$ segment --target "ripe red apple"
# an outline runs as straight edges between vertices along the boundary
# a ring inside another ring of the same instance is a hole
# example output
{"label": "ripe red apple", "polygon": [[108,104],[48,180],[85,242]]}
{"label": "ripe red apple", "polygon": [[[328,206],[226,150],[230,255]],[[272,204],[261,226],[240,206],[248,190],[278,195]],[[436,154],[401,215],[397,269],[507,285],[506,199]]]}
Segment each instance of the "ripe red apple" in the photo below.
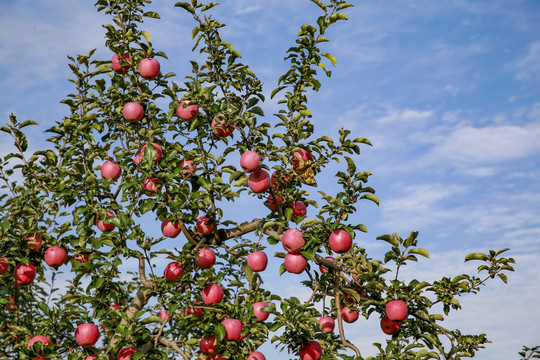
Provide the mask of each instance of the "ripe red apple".
{"label": "ripe red apple", "polygon": [[15,268],[14,273],[14,277],[18,285],[27,285],[31,283],[35,278],[36,274],[36,269],[34,265],[30,264],[20,264]]}
{"label": "ripe red apple", "polygon": [[177,237],[180,233],[181,231],[181,227],[180,223],[175,223],[171,222],[168,218],[166,218],[162,221],[161,228],[162,234],[167,237],[173,238]]}
{"label": "ripe red apple", "polygon": [[304,149],[300,149],[300,150],[293,153],[293,163],[292,167],[295,171],[297,167],[298,166],[300,161],[298,160],[309,161],[307,160],[312,160],[312,157],[310,152]]}
{"label": "ripe red apple", "polygon": [[189,105],[190,101],[181,101],[177,108],[176,112],[179,118],[180,117],[182,120],[187,121],[191,121],[195,119],[198,115],[199,113],[199,107],[196,105]]}
{"label": "ripe red apple", "polygon": [[117,73],[122,74],[126,74],[131,66],[127,65],[123,66],[120,64],[124,61],[130,61],[130,57],[128,53],[124,53],[120,59],[118,55],[119,54],[114,54],[112,58],[112,69]]}
{"label": "ripe red apple", "polygon": [[292,220],[294,221],[296,217],[300,216],[304,216],[307,214],[307,210],[306,206],[303,202],[299,201],[294,201],[290,207],[293,211],[291,217]]}
{"label": "ripe red apple", "polygon": [[235,319],[226,319],[221,322],[225,328],[226,333],[224,338],[225,340],[229,340],[236,341],[240,339],[240,337],[242,329],[242,324],[239,320]]}
{"label": "ripe red apple", "polygon": [[121,169],[119,165],[112,161],[108,160],[103,163],[103,164],[101,168],[101,174],[102,178],[109,178],[114,180],[115,181],[120,177],[121,173]]}
{"label": "ripe red apple", "polygon": [[282,241],[282,245],[284,249],[290,253],[297,253],[301,250],[305,243],[303,236],[301,231],[297,229],[289,229],[283,234]]}
{"label": "ripe red apple", "polygon": [[42,244],[42,237],[40,236],[36,236],[35,234],[31,234],[26,237],[27,241],[27,247],[31,249],[31,250],[38,251],[40,248]]}
{"label": "ripe red apple", "polygon": [[359,312],[351,310],[348,306],[346,306],[341,309],[342,315],[343,320],[348,323],[352,323],[356,321],[357,320],[359,316]]}
{"label": "ripe red apple", "polygon": [[277,202],[278,203],[274,202],[274,198],[272,194],[269,194],[267,198],[268,205],[267,205],[270,210],[273,211],[277,210],[278,208],[278,204],[282,204],[284,200],[283,199],[281,196],[277,195],[276,196]]}
{"label": "ripe red apple", "polygon": [[265,302],[255,302],[253,305],[254,312],[254,316],[256,317],[258,322],[260,322],[264,321],[268,318],[270,314],[267,312],[260,310],[269,304]]}
{"label": "ripe red apple", "polygon": [[386,304],[386,316],[387,316],[389,320],[396,321],[402,321],[406,319],[408,315],[408,309],[406,303],[400,300],[393,300]]}
{"label": "ripe red apple", "polygon": [[249,267],[252,271],[258,272],[263,271],[266,269],[268,262],[268,258],[266,254],[262,251],[256,251],[254,252],[249,254],[247,258],[247,263]]}
{"label": "ripe red apple", "polygon": [[284,186],[284,185],[290,181],[290,177],[289,176],[284,174],[279,171],[274,171],[271,177],[271,184],[273,189],[276,190],[281,190]]}
{"label": "ripe red apple", "polygon": [[117,310],[121,310],[123,306],[120,304],[112,304],[109,306],[109,310],[113,311]]}
{"label": "ripe red apple", "polygon": [[320,360],[322,356],[322,348],[318,341],[309,341],[308,343],[303,346],[299,348],[299,353],[301,360]]}
{"label": "ripe red apple", "polygon": [[285,267],[288,272],[299,274],[303,272],[305,269],[307,265],[307,260],[302,254],[298,253],[287,253],[284,260]]}
{"label": "ripe red apple", "polygon": [[185,178],[190,178],[194,175],[196,168],[196,164],[191,160],[182,160],[178,165],[181,169],[182,167],[181,176]]}
{"label": "ripe red apple", "polygon": [[73,260],[83,263],[89,261],[89,255],[87,254],[78,254],[73,257]]}
{"label": "ripe red apple", "polygon": [[[234,122],[228,125],[225,124],[224,114],[219,114],[214,117],[212,121],[211,126],[215,135],[219,137],[226,137],[232,134],[233,130]],[[221,118],[218,124],[218,117],[220,117]]]}
{"label": "ripe red apple", "polygon": [[137,351],[135,347],[125,347],[127,348],[122,348],[118,353],[118,360],[129,360],[131,359],[131,355],[135,354]]}
{"label": "ripe red apple", "polygon": [[332,250],[338,253],[343,253],[349,251],[352,245],[352,239],[349,233],[346,230],[340,229],[332,232],[329,237],[329,245]]}
{"label": "ripe red apple", "polygon": [[138,103],[134,102],[129,102],[124,105],[122,113],[126,121],[131,122],[137,122],[141,120],[144,116],[144,109],[142,105]]}
{"label": "ripe red apple", "polygon": [[[156,154],[154,159],[154,163],[155,163],[159,162],[162,156],[163,151],[162,147],[158,144],[154,143],[151,143],[156,150]],[[138,166],[142,160],[143,162],[144,160],[145,150],[148,144],[144,144],[139,153],[135,158],[135,162]]]}
{"label": "ripe red apple", "polygon": [[161,320],[163,322],[168,322],[170,319],[169,315],[169,311],[167,309],[163,309],[159,312],[158,316]]}
{"label": "ripe red apple", "polygon": [[266,360],[265,356],[260,352],[259,351],[255,351],[248,356],[247,360]]}
{"label": "ripe red apple", "polygon": [[162,183],[160,179],[156,177],[149,177],[144,179],[142,183],[143,185],[143,189],[146,195],[149,196],[155,196],[161,183]]}
{"label": "ripe red apple", "polygon": [[[321,265],[320,264],[319,268],[322,273],[327,273],[328,271],[328,269],[327,269]],[[326,260],[333,262],[335,261],[335,258],[330,256],[325,257]]]}
{"label": "ripe red apple", "polygon": [[381,319],[380,324],[381,328],[384,333],[389,335],[393,335],[399,332],[401,328],[401,322],[399,321],[394,321],[390,320],[385,316]]}
{"label": "ripe red apple", "polygon": [[213,233],[212,232],[214,228],[214,223],[210,221],[209,217],[203,215],[203,216],[199,217],[196,223],[196,228],[198,232],[204,235],[209,235],[207,234]]}
{"label": "ripe red apple", "polygon": [[[186,308],[185,313],[184,311],[184,316],[193,315],[199,317],[199,316],[203,316],[203,311],[201,308],[197,307],[194,307],[190,308]],[[199,304],[198,302],[194,302],[194,304]]]}
{"label": "ripe red apple", "polygon": [[97,227],[103,232],[109,232],[115,229],[115,225],[112,223],[105,223],[105,219],[107,219],[107,217],[113,217],[116,215],[112,212],[107,210],[107,214],[104,220],[98,220],[96,223]]}
{"label": "ripe red apple", "polygon": [[249,150],[246,150],[241,156],[240,160],[240,164],[244,171],[250,173],[259,170],[260,166],[261,156],[257,153],[253,151]]}
{"label": "ripe red apple", "polygon": [[52,345],[52,343],[46,336],[42,335],[37,335],[30,339],[27,345],[27,349],[30,349],[36,342],[40,342],[44,345],[46,346],[48,345]]}
{"label": "ripe red apple", "polygon": [[321,328],[321,332],[324,333],[329,333],[333,331],[335,326],[335,322],[333,318],[328,316],[324,316],[326,317],[322,317],[319,319],[319,323]]}
{"label": "ripe red apple", "polygon": [[156,79],[159,74],[160,70],[160,65],[159,61],[153,58],[145,58],[140,61],[140,62],[138,67],[140,75],[145,79],[150,80]]}
{"label": "ripe red apple", "polygon": [[197,256],[195,261],[198,266],[202,268],[207,269],[211,268],[215,263],[216,259],[216,257],[214,253],[211,248],[205,247],[203,247],[198,250]]}
{"label": "ripe red apple", "polygon": [[84,360],[94,360],[98,358],[98,355],[90,355],[86,357],[85,356]]}
{"label": "ripe red apple", "polygon": [[267,191],[270,186],[270,178],[268,174],[265,170],[260,169],[253,172],[248,178],[248,185],[251,190],[256,193],[261,193]]}
{"label": "ripe red apple", "polygon": [[208,305],[221,302],[222,301],[224,296],[224,292],[220,285],[216,284],[209,284],[203,289],[202,294],[202,298],[205,304]]}
{"label": "ripe red apple", "polygon": [[168,280],[175,282],[179,279],[179,277],[183,275],[184,271],[180,263],[174,261],[174,262],[169,263],[166,267],[164,271],[164,277]]}
{"label": "ripe red apple", "polygon": [[56,246],[54,246],[47,249],[44,255],[44,259],[46,263],[50,266],[54,268],[57,268],[63,264],[64,264],[67,258],[67,254],[65,250],[63,248]]}
{"label": "ripe red apple", "polygon": [[84,348],[94,346],[98,340],[100,335],[98,327],[94,324],[90,323],[84,323],[77,326],[75,333],[75,339],[78,344]]}
{"label": "ripe red apple", "polygon": [[207,354],[214,354],[215,350],[217,349],[218,345],[216,342],[215,336],[211,336],[207,338],[201,338],[199,342],[199,346],[202,353]]}
{"label": "ripe red apple", "polygon": [[5,256],[1,256],[0,259],[0,275],[4,274],[8,271],[9,267],[9,262],[8,262],[6,257]]}

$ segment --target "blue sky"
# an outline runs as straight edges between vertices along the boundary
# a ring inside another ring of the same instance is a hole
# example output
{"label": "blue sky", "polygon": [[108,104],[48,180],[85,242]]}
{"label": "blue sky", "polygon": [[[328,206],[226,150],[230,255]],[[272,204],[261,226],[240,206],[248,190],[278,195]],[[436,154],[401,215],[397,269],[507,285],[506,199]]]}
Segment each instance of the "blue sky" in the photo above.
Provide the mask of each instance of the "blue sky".
{"label": "blue sky", "polygon": [[[360,206],[357,219],[368,227],[369,234],[359,234],[356,239],[375,258],[388,250],[375,239],[378,235],[395,232],[405,236],[412,230],[420,231],[420,244],[431,252],[431,259],[408,267],[403,274],[406,278],[425,277],[432,280],[443,275],[451,276],[474,270],[474,264],[463,264],[465,254],[509,247],[517,263],[508,285],[494,281],[478,295],[462,297],[463,310],[445,321],[445,325],[473,332],[486,332],[493,342],[476,357],[481,360],[516,358],[521,345],[538,345],[540,309],[537,305],[540,288],[538,257],[540,253],[540,41],[540,3],[536,1],[385,1],[355,1],[356,6],[346,13],[351,20],[334,25],[327,35],[331,40],[323,50],[336,56],[338,62],[331,79],[323,79],[323,88],[311,97],[310,104],[318,135],[336,134],[339,127],[351,129],[354,136],[368,137],[374,146],[363,148],[357,167],[373,173],[368,184],[375,188],[382,205],[378,208],[369,202]],[[25,1],[9,2],[0,0],[0,115],[5,121],[13,111],[20,120],[33,119],[41,124],[30,132],[34,151],[43,143],[41,132],[66,115],[67,107],[59,103],[71,90],[66,55],[76,55],[97,47],[96,57],[109,60],[111,55],[104,45],[102,24],[109,21],[104,15],[95,13],[92,1]],[[290,2],[275,0],[226,0],[212,13],[227,25],[221,36],[243,54],[243,59],[263,81],[268,96],[286,67],[282,60],[300,26],[318,17],[318,8],[306,0]],[[149,20],[144,27],[151,34],[154,48],[168,53],[169,61],[162,60],[162,70],[175,72],[179,83],[189,71],[192,20],[181,10],[173,8],[174,2],[160,1],[150,7],[161,14],[163,21]],[[345,328],[351,339],[361,346],[363,355],[375,354],[372,342],[385,340],[376,321],[360,321]],[[288,293],[302,296],[305,291],[292,287],[298,278],[286,273],[283,278],[291,284]],[[9,152],[7,136],[0,134],[0,155]],[[271,101],[264,106],[269,122],[278,105]],[[243,200],[257,212],[265,210],[255,198]]]}

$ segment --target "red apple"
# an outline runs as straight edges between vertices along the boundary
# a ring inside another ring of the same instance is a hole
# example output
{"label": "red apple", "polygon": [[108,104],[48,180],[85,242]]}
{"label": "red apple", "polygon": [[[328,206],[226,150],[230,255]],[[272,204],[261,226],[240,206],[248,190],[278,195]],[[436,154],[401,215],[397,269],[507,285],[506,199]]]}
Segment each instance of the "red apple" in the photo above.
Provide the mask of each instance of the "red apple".
{"label": "red apple", "polygon": [[[228,125],[225,124],[224,114],[219,114],[214,117],[212,121],[211,126],[215,135],[219,137],[226,137],[232,134],[233,130],[234,122]],[[218,117],[220,117],[223,119],[220,119],[218,124]]]}
{"label": "red apple", "polygon": [[46,336],[42,335],[37,335],[30,339],[27,345],[27,349],[30,349],[36,342],[40,342],[44,345],[46,346],[48,345],[52,345],[52,343]]}
{"label": "red apple", "polygon": [[0,275],[4,274],[8,271],[9,267],[9,262],[8,262],[6,257],[5,256],[1,256],[0,259]]}
{"label": "red apple", "polygon": [[147,196],[155,196],[161,183],[162,183],[160,179],[156,177],[149,177],[145,179],[144,179],[142,183],[143,185],[143,190]]}
{"label": "red apple", "polygon": [[303,236],[301,231],[296,229],[289,229],[283,234],[282,241],[282,245],[284,249],[290,253],[297,253],[301,250],[305,243]]}
{"label": "red apple", "polygon": [[140,75],[145,79],[150,80],[156,79],[159,74],[160,70],[160,65],[159,61],[153,58],[145,58],[140,61],[140,62],[138,67]]}
{"label": "red apple", "polygon": [[329,333],[333,331],[335,326],[335,322],[333,318],[328,316],[324,316],[326,317],[322,317],[319,319],[319,323],[321,328],[321,332],[324,333]]}
{"label": "red apple", "polygon": [[305,269],[307,265],[307,260],[302,254],[298,253],[290,253],[286,254],[284,262],[286,270],[289,272],[298,274],[302,273]]}
{"label": "red apple", "polygon": [[203,247],[198,250],[197,256],[195,261],[198,266],[205,269],[211,268],[215,263],[216,259],[216,257],[214,253],[211,248],[205,247]]}
{"label": "red apple", "polygon": [[171,222],[168,218],[165,218],[162,222],[161,226],[162,234],[167,237],[173,238],[177,237],[180,233],[181,231],[181,227],[180,223],[175,223]]}
{"label": "red apple", "polygon": [[36,236],[35,234],[31,234],[26,237],[27,241],[27,247],[31,249],[31,250],[38,251],[40,248],[42,244],[42,237],[40,236]]}
{"label": "red apple", "polygon": [[300,149],[300,150],[293,153],[293,170],[296,170],[297,166],[298,166],[300,161],[298,160],[309,161],[307,160],[312,160],[312,157],[310,152],[304,149]]}
{"label": "red apple", "polygon": [[248,356],[247,360],[266,360],[265,356],[260,352],[259,351],[255,351]]}
{"label": "red apple", "polygon": [[292,220],[294,221],[296,217],[300,216],[304,216],[307,214],[307,210],[306,206],[303,202],[299,201],[294,201],[290,207],[293,211],[291,217]]}
{"label": "red apple", "polygon": [[126,74],[131,66],[127,65],[123,66],[120,64],[124,61],[130,61],[130,57],[128,53],[124,53],[120,59],[118,55],[119,54],[114,54],[112,58],[112,69],[117,73],[122,74]]}
{"label": "red apple", "polygon": [[278,203],[274,202],[274,198],[272,194],[269,194],[267,198],[268,205],[267,205],[270,210],[273,211],[277,210],[278,208],[278,204],[282,204],[283,203],[283,199],[281,196],[277,195],[276,196],[277,202]]}
{"label": "red apple", "polygon": [[240,160],[240,164],[244,171],[250,173],[259,170],[260,166],[261,156],[255,152],[250,150],[246,150],[241,156]]}
{"label": "red apple", "polygon": [[109,306],[109,310],[113,311],[117,310],[121,310],[123,306],[120,304],[112,304]]}
{"label": "red apple", "polygon": [[385,315],[381,320],[380,323],[381,328],[384,333],[389,335],[393,335],[399,332],[401,328],[401,323],[402,322],[389,320]]}
{"label": "red apple", "polygon": [[207,234],[213,233],[212,232],[214,228],[214,223],[210,221],[209,217],[203,215],[203,216],[199,217],[196,223],[196,228],[198,232],[204,235],[209,235]]}
{"label": "red apple", "polygon": [[118,353],[118,360],[129,360],[131,359],[131,355],[135,354],[137,351],[135,347],[125,347],[127,348],[122,348]]}
{"label": "red apple", "polygon": [[221,322],[225,328],[226,333],[224,338],[225,340],[229,340],[236,341],[240,339],[240,337],[242,329],[242,324],[239,320],[235,319],[226,319]]}
{"label": "red apple", "polygon": [[15,299],[13,297],[9,298],[9,300],[10,304],[7,307],[8,310],[15,310],[17,306],[16,302],[15,304]]}
{"label": "red apple", "polygon": [[400,300],[393,300],[386,304],[386,316],[387,316],[389,320],[396,321],[402,321],[406,319],[408,315],[408,309],[406,303]]}
{"label": "red apple", "polygon": [[262,251],[256,251],[254,252],[249,254],[247,258],[247,263],[251,270],[257,272],[263,271],[266,269],[268,262],[268,258],[266,254]]}
{"label": "red apple", "polygon": [[[203,315],[203,311],[201,308],[197,307],[193,307],[191,308],[186,308],[185,313],[184,311],[184,316],[193,315],[198,317]],[[199,304],[198,302],[194,302],[194,304]]]}
{"label": "red apple", "polygon": [[112,161],[108,160],[103,163],[103,164],[101,168],[101,174],[102,178],[109,178],[115,181],[120,177],[121,173],[121,169],[119,165]]}
{"label": "red apple", "polygon": [[162,321],[163,322],[168,322],[170,319],[169,315],[169,311],[167,309],[163,309],[159,312],[158,316]]}
{"label": "red apple", "polygon": [[[154,159],[154,163],[157,163],[161,159],[163,151],[162,147],[158,144],[154,143],[151,143],[156,150],[156,154]],[[147,144],[145,144],[141,149],[138,155],[135,159],[135,164],[139,165],[141,161],[144,161],[145,150],[147,146]]]}
{"label": "red apple", "polygon": [[44,255],[44,259],[46,263],[50,266],[54,268],[57,268],[63,264],[64,264],[67,258],[67,254],[65,250],[60,247],[54,246],[47,249]]}
{"label": "red apple", "polygon": [[301,359],[302,360],[320,360],[322,356],[322,348],[318,341],[309,341],[308,343],[301,347],[300,347],[299,351],[299,355]]}
{"label": "red apple", "polygon": [[85,356],[84,360],[94,360],[98,358],[98,355],[90,355],[86,357]]}
{"label": "red apple", "polygon": [[207,354],[214,354],[215,350],[217,349],[218,345],[216,342],[215,336],[211,336],[207,338],[202,338],[199,342],[199,346],[202,353]]}
{"label": "red apple", "polygon": [[254,315],[257,319],[257,321],[261,322],[266,320],[269,316],[270,315],[269,313],[262,310],[260,310],[269,304],[265,302],[256,302],[253,304],[254,314]]}
{"label": "red apple", "polygon": [[105,221],[107,218],[108,217],[113,217],[116,215],[112,212],[107,210],[107,214],[104,220],[98,220],[96,224],[99,229],[103,232],[109,232],[115,229],[115,225],[112,223],[105,223]]}
{"label": "red apple", "polygon": [[256,193],[261,193],[267,191],[270,186],[270,178],[267,172],[263,169],[252,172],[248,178],[248,185],[251,190]]}
{"label": "red apple", "polygon": [[190,178],[194,175],[196,168],[196,164],[191,160],[182,160],[178,165],[181,169],[182,167],[181,176],[185,178]]}
{"label": "red apple", "polygon": [[184,272],[183,268],[180,263],[176,262],[170,262],[166,267],[164,271],[164,277],[168,280],[175,282],[182,276]]}
{"label": "red apple", "polygon": [[350,235],[346,230],[340,229],[341,230],[336,230],[331,233],[329,237],[329,245],[332,250],[338,253],[343,253],[349,251],[352,245],[352,239]]}
{"label": "red apple", "polygon": [[144,116],[144,109],[142,105],[138,103],[134,102],[129,102],[124,105],[122,113],[126,121],[131,122],[137,122],[141,120]]}
{"label": "red apple", "polygon": [[34,265],[30,264],[20,264],[15,268],[14,273],[14,277],[18,285],[27,285],[31,283],[35,278],[36,274],[36,269]]}
{"label": "red apple", "polygon": [[202,298],[205,304],[208,305],[221,302],[222,301],[224,296],[224,292],[220,285],[216,284],[209,284],[203,289],[202,294]]}
{"label": "red apple", "polygon": [[78,325],[78,326],[75,332],[75,339],[77,343],[81,346],[85,348],[94,346],[98,340],[100,335],[98,327],[94,324],[90,323],[85,323]]}
{"label": "red apple", "polygon": [[342,315],[343,320],[348,323],[352,323],[356,321],[358,319],[359,315],[360,314],[356,311],[351,310],[348,306],[346,306],[341,309]]}
{"label": "red apple", "polygon": [[80,254],[73,256],[72,260],[80,262],[82,263],[90,261],[89,260],[89,255],[87,254]]}
{"label": "red apple", "polygon": [[[319,268],[322,273],[327,273],[328,271],[329,270],[324,267],[320,265]],[[325,257],[326,260],[333,262],[335,261],[335,258],[330,256]]]}
{"label": "red apple", "polygon": [[199,113],[199,107],[196,105],[189,105],[190,101],[181,101],[177,108],[176,112],[179,118],[180,117],[182,120],[187,121],[191,121],[195,119],[198,115]]}

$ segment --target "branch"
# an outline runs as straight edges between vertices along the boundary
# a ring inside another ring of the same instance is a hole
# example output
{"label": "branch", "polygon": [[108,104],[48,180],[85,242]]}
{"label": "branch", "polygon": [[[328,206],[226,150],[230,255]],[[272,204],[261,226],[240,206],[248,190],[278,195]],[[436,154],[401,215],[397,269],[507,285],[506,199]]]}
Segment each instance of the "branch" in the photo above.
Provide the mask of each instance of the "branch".
{"label": "branch", "polygon": [[453,347],[455,338],[451,332],[445,328],[435,323],[435,322],[420,315],[415,312],[412,312],[411,315],[412,315],[418,319],[429,323],[433,326],[440,330],[444,335],[446,335],[451,342]]}
{"label": "branch", "polygon": [[171,348],[180,354],[184,360],[189,360],[189,358],[185,352],[179,347],[177,343],[169,340],[165,338],[161,337],[160,339],[160,343],[166,346]]}
{"label": "branch", "polygon": [[142,255],[136,255],[139,260],[139,275],[141,283],[147,288],[152,288],[154,284],[153,283],[153,282],[147,279],[145,273],[145,264],[144,259]]}
{"label": "branch", "polygon": [[338,325],[341,341],[344,346],[349,348],[353,350],[356,354],[357,358],[361,358],[361,354],[359,350],[352,344],[345,339],[341,309],[341,304],[339,288],[339,281],[340,277],[336,274],[334,274],[334,284],[335,300]]}

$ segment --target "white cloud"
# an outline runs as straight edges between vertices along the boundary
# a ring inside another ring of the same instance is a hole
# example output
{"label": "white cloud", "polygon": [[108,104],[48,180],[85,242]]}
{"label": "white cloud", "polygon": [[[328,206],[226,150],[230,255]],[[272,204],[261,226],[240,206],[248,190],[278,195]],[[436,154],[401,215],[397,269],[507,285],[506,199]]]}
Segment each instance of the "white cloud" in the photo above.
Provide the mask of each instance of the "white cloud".
{"label": "white cloud", "polygon": [[523,81],[532,79],[537,78],[540,73],[540,42],[533,42],[529,44],[528,53],[523,57],[515,61],[514,67],[517,69],[516,78]]}

